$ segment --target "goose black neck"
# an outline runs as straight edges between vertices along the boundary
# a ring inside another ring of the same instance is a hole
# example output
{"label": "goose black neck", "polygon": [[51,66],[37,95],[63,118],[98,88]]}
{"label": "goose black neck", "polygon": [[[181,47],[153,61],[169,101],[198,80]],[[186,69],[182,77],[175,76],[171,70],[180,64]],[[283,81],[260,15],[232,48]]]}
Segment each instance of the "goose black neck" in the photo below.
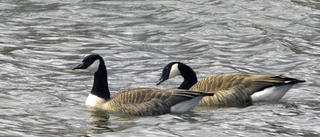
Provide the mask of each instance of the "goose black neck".
{"label": "goose black neck", "polygon": [[182,64],[183,65],[179,65],[179,68],[181,75],[184,79],[184,80],[180,86],[179,85],[178,89],[187,89],[187,90],[191,88],[194,84],[198,82],[197,77],[195,73],[189,66]]}
{"label": "goose black neck", "polygon": [[100,64],[98,69],[97,72],[94,73],[94,81],[93,86],[91,92],[91,94],[95,95],[99,97],[107,100],[110,99],[110,94],[108,86],[107,74],[107,70],[103,60],[101,58],[100,60]]}

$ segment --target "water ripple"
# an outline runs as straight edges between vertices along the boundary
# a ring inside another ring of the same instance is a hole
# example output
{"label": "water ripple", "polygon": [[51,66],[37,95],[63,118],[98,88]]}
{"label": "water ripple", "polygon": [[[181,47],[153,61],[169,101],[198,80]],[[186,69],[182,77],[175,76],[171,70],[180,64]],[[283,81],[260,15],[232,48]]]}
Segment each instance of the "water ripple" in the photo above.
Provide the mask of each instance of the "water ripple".
{"label": "water ripple", "polygon": [[[65,1],[43,0],[25,1],[0,1],[0,65],[0,109],[1,113],[0,118],[1,135],[8,136],[113,136],[141,136],[141,134],[153,136],[206,136],[210,135],[221,136],[319,136],[319,92],[319,50],[320,38],[319,32],[320,11],[319,2],[315,0],[259,1],[222,1],[216,0],[144,1],[105,1],[97,0],[91,1],[71,0]],[[84,56],[91,53],[98,53],[104,57],[107,65],[111,94],[123,89],[140,87],[163,88],[161,89],[176,88],[181,82],[183,78],[177,77],[159,86],[155,85],[163,66],[172,61],[181,61],[191,66],[195,71],[199,79],[212,75],[232,73],[261,74],[282,74],[307,80],[306,84],[296,86],[286,94],[282,100],[270,103],[262,102],[243,108],[198,107],[191,112],[179,115],[168,115],[145,117],[137,117],[122,115],[90,112],[84,105],[84,101],[92,85],[92,76],[84,71],[72,71],[71,68],[78,64]]]}

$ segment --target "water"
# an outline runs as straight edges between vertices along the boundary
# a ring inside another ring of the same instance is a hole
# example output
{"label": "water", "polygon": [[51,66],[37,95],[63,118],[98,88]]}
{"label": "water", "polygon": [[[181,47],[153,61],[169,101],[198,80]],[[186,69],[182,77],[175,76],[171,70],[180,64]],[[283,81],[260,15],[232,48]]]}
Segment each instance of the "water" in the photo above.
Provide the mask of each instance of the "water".
{"label": "water", "polygon": [[[320,2],[316,0],[251,1],[245,0],[238,1],[196,0],[174,1],[101,1],[69,0],[65,1],[43,0],[0,0],[0,8],[0,90],[0,136],[139,136],[143,135],[156,136],[320,136],[319,82],[320,58]],[[179,115],[173,115],[149,116],[141,117],[113,114],[108,115],[100,112],[91,112],[84,106],[84,102],[92,85],[92,76],[83,71],[72,71],[71,68],[81,61],[84,56],[91,53],[98,53],[104,57],[108,69],[110,89],[113,93],[123,89],[142,87],[160,88],[164,89],[175,88],[180,84],[182,78],[171,79],[158,87],[154,85],[159,77],[163,66],[172,61],[181,61],[191,66],[196,72],[199,79],[216,74],[240,73],[253,74],[283,74],[293,77],[306,80],[306,83],[295,86],[278,102],[261,102],[245,108],[234,108],[196,107],[193,111]]]}

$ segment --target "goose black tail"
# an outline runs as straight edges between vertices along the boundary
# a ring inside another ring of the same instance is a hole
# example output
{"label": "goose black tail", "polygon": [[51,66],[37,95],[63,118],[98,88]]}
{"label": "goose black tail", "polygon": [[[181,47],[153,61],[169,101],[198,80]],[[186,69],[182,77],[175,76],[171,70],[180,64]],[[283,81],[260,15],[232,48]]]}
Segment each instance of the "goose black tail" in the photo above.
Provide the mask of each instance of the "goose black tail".
{"label": "goose black tail", "polygon": [[281,78],[284,82],[286,84],[294,84],[306,82],[305,80],[301,80],[293,78],[281,76],[277,76],[273,78]]}

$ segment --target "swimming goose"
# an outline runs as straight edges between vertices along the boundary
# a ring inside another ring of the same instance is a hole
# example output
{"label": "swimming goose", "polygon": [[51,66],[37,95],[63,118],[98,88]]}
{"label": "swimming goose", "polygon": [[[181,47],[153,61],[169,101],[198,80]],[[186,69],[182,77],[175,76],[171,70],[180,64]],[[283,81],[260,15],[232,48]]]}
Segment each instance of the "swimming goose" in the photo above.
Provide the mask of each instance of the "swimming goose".
{"label": "swimming goose", "polygon": [[111,112],[119,112],[128,114],[133,115],[157,115],[169,113],[183,113],[190,110],[194,108],[201,99],[205,96],[212,96],[214,93],[209,93],[197,92],[180,89],[163,90],[151,88],[145,88],[131,89],[120,91],[110,96],[109,87],[108,89],[107,70],[103,59],[100,55],[94,54],[86,56],[81,63],[72,69],[87,69],[89,72],[94,73],[94,80],[92,89],[86,101],[86,105],[89,107],[96,108],[104,110]]}
{"label": "swimming goose", "polygon": [[282,75],[258,75],[236,74],[217,75],[211,76],[204,78],[198,82],[195,72],[188,66],[180,62],[171,62],[164,67],[161,77],[157,85],[161,84],[162,82],[174,77],[180,75],[185,79],[177,89],[186,89],[194,91],[201,91],[211,93],[215,93],[215,95],[211,97],[205,97],[197,104],[202,105],[220,105],[235,106],[248,105],[253,102],[260,101],[276,101],[282,98],[290,88],[294,85],[306,81],[287,77]]}

